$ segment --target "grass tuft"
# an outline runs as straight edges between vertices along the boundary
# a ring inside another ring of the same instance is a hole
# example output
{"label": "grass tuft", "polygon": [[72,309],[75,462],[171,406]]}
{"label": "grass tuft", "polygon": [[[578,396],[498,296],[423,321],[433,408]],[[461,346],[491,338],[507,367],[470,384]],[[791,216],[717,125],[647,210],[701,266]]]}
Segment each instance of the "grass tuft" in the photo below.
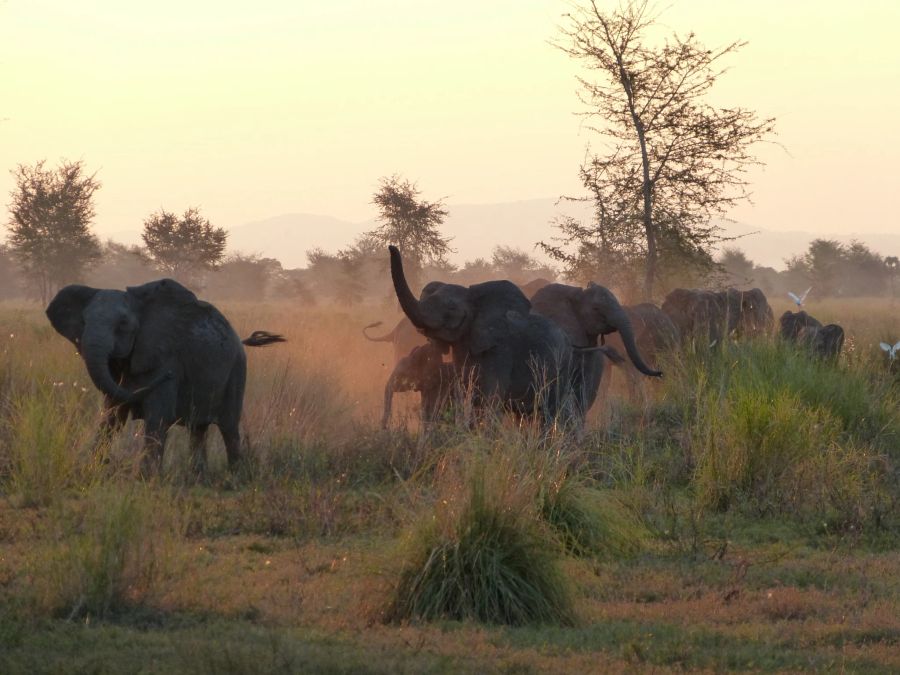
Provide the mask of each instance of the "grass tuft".
{"label": "grass tuft", "polygon": [[565,551],[577,556],[617,559],[630,557],[639,553],[646,546],[647,532],[629,511],[607,491],[603,491],[588,485],[574,476],[568,474],[549,484],[543,491],[541,502],[541,515],[558,534]]}
{"label": "grass tuft", "polygon": [[450,619],[514,625],[539,623],[572,625],[574,617],[568,586],[557,564],[554,544],[542,528],[536,513],[533,485],[509,475],[505,463],[476,461],[457,493],[439,501],[434,512],[412,533],[399,580],[385,617],[389,621]]}

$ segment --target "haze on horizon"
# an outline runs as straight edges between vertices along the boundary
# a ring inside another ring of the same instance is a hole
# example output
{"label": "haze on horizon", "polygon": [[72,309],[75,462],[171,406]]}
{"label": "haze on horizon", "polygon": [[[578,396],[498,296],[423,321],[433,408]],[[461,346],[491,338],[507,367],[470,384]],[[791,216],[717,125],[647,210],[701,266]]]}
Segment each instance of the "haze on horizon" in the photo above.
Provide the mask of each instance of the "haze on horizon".
{"label": "haze on horizon", "polygon": [[[230,228],[285,213],[316,213],[361,223],[376,215],[370,200],[381,176],[397,173],[418,182],[425,198],[446,197],[448,204],[501,202],[581,194],[577,173],[587,145],[600,143],[573,113],[584,109],[576,97],[578,66],[550,44],[568,4],[563,0],[433,3],[344,0],[322,3],[273,0],[262,4],[160,0],[150,5],[97,0],[74,3],[48,0],[10,0],[0,5],[0,78],[4,92],[0,105],[0,193],[12,191],[11,168],[39,160],[82,159],[104,184],[97,194],[96,231],[103,237],[125,230],[138,230],[144,217],[161,207],[178,211],[197,204],[214,224]],[[710,0],[680,0],[661,13],[665,28],[694,33],[711,48],[740,38],[750,43],[727,62],[731,69],[713,90],[714,103],[746,107],[777,118],[778,143],[758,149],[767,166],[751,173],[755,204],[739,207],[730,217],[756,227],[779,231],[807,229],[825,236],[858,232],[897,232],[900,200],[894,163],[900,152],[900,54],[895,47],[900,3],[878,0],[855,4],[806,0],[721,3]],[[510,228],[508,244],[531,247]]]}

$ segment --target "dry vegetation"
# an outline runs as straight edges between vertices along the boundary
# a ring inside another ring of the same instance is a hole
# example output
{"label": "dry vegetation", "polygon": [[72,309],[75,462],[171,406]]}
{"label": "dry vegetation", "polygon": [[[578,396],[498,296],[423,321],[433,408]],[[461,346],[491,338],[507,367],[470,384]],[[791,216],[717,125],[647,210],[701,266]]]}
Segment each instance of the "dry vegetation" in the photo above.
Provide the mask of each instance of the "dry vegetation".
{"label": "dry vegetation", "polygon": [[900,338],[900,309],[883,299],[810,306],[822,321],[839,320],[848,331],[846,353],[837,366],[818,364],[773,342],[731,346],[711,356],[687,354],[666,361],[664,382],[644,386],[637,401],[623,400],[628,388],[618,374],[607,401],[593,414],[593,430],[578,445],[505,422],[474,432],[439,427],[427,440],[417,436],[412,395],[406,395],[406,428],[378,431],[383,384],[392,366],[391,345],[366,342],[359,328],[391,312],[381,307],[302,309],[285,304],[223,306],[240,334],[260,327],[289,336],[289,344],[251,351],[244,426],[247,463],[234,477],[227,474],[222,443],[211,442],[212,480],[204,486],[187,479],[186,434],[171,434],[164,479],[144,484],[133,478],[139,430],[133,423],[107,444],[94,438],[101,403],[71,345],[55,333],[35,306],[0,307],[0,672],[609,672],[654,669],[898,672],[900,666],[900,376],[889,371],[876,343]]}

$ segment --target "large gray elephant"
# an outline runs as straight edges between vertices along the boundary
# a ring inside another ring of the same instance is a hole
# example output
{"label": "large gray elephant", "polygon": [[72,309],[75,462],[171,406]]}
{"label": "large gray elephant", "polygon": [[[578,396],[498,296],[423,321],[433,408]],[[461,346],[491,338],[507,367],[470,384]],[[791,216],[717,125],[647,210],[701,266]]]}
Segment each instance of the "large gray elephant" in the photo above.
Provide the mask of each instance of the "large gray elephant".
{"label": "large gray elephant", "polygon": [[666,296],[662,308],[675,325],[683,339],[699,338],[711,345],[719,344],[730,335],[749,336],[765,334],[771,330],[774,322],[774,316],[764,293],[759,288],[743,291],[731,288],[721,291],[676,288]]}
{"label": "large gray elephant", "polygon": [[[194,293],[172,279],[161,279],[122,291],[73,285],[60,289],[45,311],[54,329],[73,343],[84,360],[90,378],[105,397],[107,411],[103,427],[110,430],[121,427],[129,416],[144,420],[148,451],[142,469],[145,474],[160,469],[168,427],[178,423],[189,428],[194,469],[201,474],[206,466],[205,440],[209,424],[216,424],[223,436],[230,468],[234,468],[240,457],[239,427],[246,379],[246,357],[241,341],[225,317],[213,305],[199,300]],[[256,347],[285,340],[280,336],[257,330],[243,344]]]}
{"label": "large gray elephant", "polygon": [[802,346],[818,357],[824,359],[836,359],[842,350],[845,337],[843,328],[839,325],[835,324],[822,325],[818,320],[801,310],[797,312],[786,311],[780,318],[781,334],[784,339]]}
{"label": "large gray elephant", "polygon": [[490,281],[469,286],[433,282],[424,288],[419,300],[412,294],[404,275],[400,253],[396,247],[390,246],[391,273],[395,291],[403,311],[417,328],[442,348],[449,347],[459,378],[474,385],[474,403],[479,409],[496,400],[520,415],[534,415],[545,425],[553,424],[560,415],[566,423],[576,414],[572,376],[572,345],[565,332],[554,321],[530,312],[531,304],[518,287],[508,281]]}
{"label": "large gray elephant", "polygon": [[410,353],[398,361],[385,386],[382,428],[387,428],[390,420],[394,393],[410,391],[419,392],[421,397],[421,418],[423,425],[427,426],[436,420],[440,413],[449,405],[453,390],[457,382],[456,369],[453,363],[444,363],[443,358],[443,348],[431,342],[413,348]]}
{"label": "large gray elephant", "polygon": [[426,344],[427,340],[416,328],[408,318],[404,316],[389,333],[374,337],[368,334],[368,330],[382,325],[381,320],[363,327],[363,335],[369,340],[375,342],[391,342],[394,350],[394,360],[395,364],[417,347]]}
{"label": "large gray elephant", "polygon": [[[586,288],[554,283],[546,286],[537,291],[531,299],[533,311],[552,320],[562,328],[576,347],[588,348],[596,346],[599,338],[616,333],[621,337],[620,346],[637,370],[647,376],[658,377],[662,375],[661,371],[650,368],[644,361],[635,338],[635,334],[629,314],[609,289],[591,282]],[[604,351],[590,351],[576,356],[576,379],[579,392],[579,402],[586,414],[596,399],[603,375],[606,358],[615,363],[625,362]]]}

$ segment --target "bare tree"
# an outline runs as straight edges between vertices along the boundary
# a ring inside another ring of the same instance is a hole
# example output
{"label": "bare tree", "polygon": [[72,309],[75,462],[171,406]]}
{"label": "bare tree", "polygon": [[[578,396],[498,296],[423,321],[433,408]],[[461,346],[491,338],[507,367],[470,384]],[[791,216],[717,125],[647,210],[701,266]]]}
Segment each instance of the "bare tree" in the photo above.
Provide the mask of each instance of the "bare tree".
{"label": "bare tree", "polygon": [[383,248],[390,244],[396,245],[402,252],[408,278],[417,281],[425,264],[441,266],[446,264],[446,257],[452,250],[449,245],[450,239],[442,235],[439,229],[448,213],[442,199],[432,202],[420,198],[420,192],[415,184],[396,175],[380,179],[380,187],[373,197],[373,202],[378,208],[382,226],[364,235],[367,239]]}
{"label": "bare tree", "polygon": [[100,257],[100,241],[89,229],[95,215],[93,195],[100,186],[94,175],[85,175],[83,163],[63,160],[56,169],[45,169],[43,160],[32,166],[20,165],[12,171],[17,186],[11,194],[8,244],[10,250],[21,266],[25,275],[33,281],[42,302],[46,303],[60,286],[80,279],[86,267]]}
{"label": "bare tree", "polygon": [[650,300],[658,273],[662,245],[674,245],[687,254],[708,250],[718,239],[711,219],[728,211],[734,204],[749,197],[746,169],[760,163],[750,151],[752,145],[769,137],[774,132],[774,118],[758,119],[754,112],[740,108],[715,108],[703,100],[723,71],[720,64],[723,58],[739,50],[745,43],[737,42],[712,50],[699,43],[692,32],[683,37],[675,33],[660,44],[652,45],[647,34],[655,22],[647,0],[623,0],[617,10],[602,11],[595,0],[587,0],[573,6],[557,46],[599,76],[595,81],[579,76],[582,101],[591,108],[582,114],[593,120],[590,126],[607,140],[607,152],[592,155],[582,168],[582,177],[590,189],[598,211],[596,229],[613,228],[630,231],[640,226],[639,242],[643,258],[643,295]]}

